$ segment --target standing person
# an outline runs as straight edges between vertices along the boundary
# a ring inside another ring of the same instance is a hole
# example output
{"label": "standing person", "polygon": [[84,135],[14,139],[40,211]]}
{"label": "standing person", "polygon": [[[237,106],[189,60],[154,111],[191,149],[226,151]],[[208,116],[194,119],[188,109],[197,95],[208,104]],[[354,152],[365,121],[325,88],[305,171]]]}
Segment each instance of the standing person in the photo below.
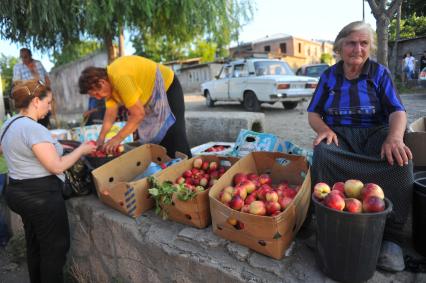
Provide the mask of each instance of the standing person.
{"label": "standing person", "polygon": [[12,96],[19,113],[7,121],[2,127],[0,140],[1,146],[9,171],[9,182],[5,192],[5,199],[10,209],[20,215],[24,224],[26,244],[28,269],[31,282],[50,282],[54,283],[63,282],[63,268],[70,242],[69,228],[67,214],[62,192],[63,182],[65,178],[63,172],[74,164],[82,155],[87,154],[95,150],[96,146],[89,143],[83,144],[67,155],[62,156],[63,149],[57,140],[52,138],[50,132],[36,121],[45,116],[51,108],[52,94],[49,88],[38,81],[25,81],[24,83],[15,85],[12,91]]}
{"label": "standing person", "polygon": [[320,182],[333,183],[350,179],[358,179],[366,183],[375,183],[380,185],[393,204],[393,210],[386,223],[384,236],[377,266],[388,271],[401,271],[405,268],[402,250],[400,246],[402,239],[400,235],[408,216],[412,194],[413,174],[412,153],[403,140],[407,122],[407,116],[404,107],[393,83],[388,69],[369,58],[370,53],[375,47],[374,32],[370,26],[363,22],[353,22],[344,27],[337,36],[334,45],[334,51],[341,56],[341,61],[324,71],[308,107],[308,120],[317,135],[313,143],[314,149],[312,172],[313,184]]}
{"label": "standing person", "polygon": [[[84,69],[79,79],[80,94],[88,94],[93,97],[106,99],[106,110],[98,142],[108,152],[114,152],[124,138],[138,130],[139,140],[142,144],[147,143],[156,143],[165,147],[169,156],[174,157],[177,150],[187,155],[192,156],[187,139],[184,114],[185,108],[182,89],[178,79],[170,68],[140,56],[124,56],[117,59],[106,68],[90,67]],[[105,137],[116,119],[120,104],[127,108],[129,115],[126,124],[112,139],[105,143]]]}
{"label": "standing person", "polygon": [[88,106],[88,110],[83,113],[83,118],[87,120],[86,125],[101,124],[102,124],[103,119],[105,112],[105,99],[99,99],[99,100],[93,97],[89,98]]}
{"label": "standing person", "polygon": [[[32,58],[32,52],[27,48],[21,48],[20,51],[20,56],[22,63],[14,64],[13,75],[13,84],[23,80],[41,80],[46,86],[50,88],[50,80],[48,74],[45,69],[41,62]],[[44,118],[38,122],[47,128],[50,126],[50,111]]]}
{"label": "standing person", "polygon": [[426,69],[426,49],[424,52],[423,50],[423,55],[421,56],[420,63],[420,73],[425,67]]}
{"label": "standing person", "polygon": [[406,77],[407,81],[408,80],[414,79],[415,65],[415,58],[413,57],[411,52],[407,52],[403,62],[404,62],[404,70]]}

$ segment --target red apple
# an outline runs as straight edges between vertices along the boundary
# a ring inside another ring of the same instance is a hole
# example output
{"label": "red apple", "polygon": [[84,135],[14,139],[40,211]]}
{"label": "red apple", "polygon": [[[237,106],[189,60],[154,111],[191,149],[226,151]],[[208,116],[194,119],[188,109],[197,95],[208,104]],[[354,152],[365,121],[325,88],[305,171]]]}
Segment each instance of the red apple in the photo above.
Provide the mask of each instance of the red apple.
{"label": "red apple", "polygon": [[226,168],[221,166],[221,167],[218,168],[218,172],[223,174],[224,173],[226,172]]}
{"label": "red apple", "polygon": [[319,200],[323,200],[330,192],[331,191],[329,186],[326,183],[320,182],[321,183],[317,183],[314,187],[314,191],[313,193],[316,199],[317,198]]}
{"label": "red apple", "polygon": [[257,215],[262,215],[260,216],[266,215],[266,210],[264,202],[260,201],[255,201],[250,204],[249,212],[252,214]]}
{"label": "red apple", "polygon": [[209,162],[205,161],[202,163],[201,169],[207,171],[209,168]]}
{"label": "red apple", "polygon": [[343,210],[345,206],[345,202],[343,198],[338,194],[336,193],[332,193],[334,194],[328,194],[324,199],[324,205],[325,205],[330,208],[341,211]]}
{"label": "red apple", "polygon": [[347,211],[351,213],[361,213],[362,211],[362,204],[358,199],[352,198],[346,198],[345,201],[345,211]]}
{"label": "red apple", "polygon": [[339,190],[333,190],[329,193],[332,194],[337,194],[341,196],[341,197],[345,199],[346,197],[344,193]]}
{"label": "red apple", "polygon": [[192,176],[192,174],[191,170],[186,170],[185,172],[184,170],[183,177],[187,178]]}
{"label": "red apple", "polygon": [[247,175],[247,179],[253,181],[258,179],[258,175],[254,173],[250,173],[248,174]]}
{"label": "red apple", "polygon": [[248,205],[255,201],[256,201],[256,194],[251,194],[247,196],[244,202],[244,203]]}
{"label": "red apple", "polygon": [[385,203],[384,200],[379,197],[375,196],[371,196],[363,200],[362,204],[363,212],[379,212],[384,211],[385,207]]}
{"label": "red apple", "polygon": [[233,180],[233,184],[236,185],[237,185],[246,180],[247,180],[246,174],[242,173],[238,173],[234,175]]}
{"label": "red apple", "polygon": [[337,182],[333,185],[332,190],[332,191],[335,190],[341,191],[344,194],[345,193],[344,186],[345,183],[343,182]]}
{"label": "red apple", "polygon": [[245,213],[249,213],[250,209],[250,205],[245,203],[241,209],[241,212]]}
{"label": "red apple", "polygon": [[218,165],[217,162],[213,161],[209,163],[209,171],[216,171],[218,169]]}
{"label": "red apple", "polygon": [[288,197],[293,199],[297,194],[297,191],[293,189],[289,188],[286,188],[282,190],[282,194],[284,197]]}
{"label": "red apple", "polygon": [[384,199],[384,194],[383,190],[379,185],[372,183],[367,183],[363,188],[361,191],[361,200],[363,200],[371,196],[374,196]]}
{"label": "red apple", "polygon": [[248,194],[252,193],[256,188],[255,184],[251,181],[250,180],[246,180],[242,182],[241,181],[240,186],[241,186],[245,188]]}
{"label": "red apple", "polygon": [[223,192],[230,193],[232,195],[234,191],[234,187],[232,186],[228,186],[224,188],[223,191]]}
{"label": "red apple", "polygon": [[265,195],[265,199],[269,202],[278,202],[278,196],[277,192],[273,191],[268,191]]}
{"label": "red apple", "polygon": [[293,199],[288,197],[283,197],[278,199],[280,200],[278,201],[280,205],[282,210],[285,210]]}
{"label": "red apple", "polygon": [[266,213],[269,215],[271,215],[277,211],[280,211],[281,209],[281,207],[279,203],[274,201],[268,201],[265,203]]}
{"label": "red apple", "polygon": [[265,174],[261,174],[258,179],[260,184],[262,185],[265,184],[271,185],[272,184],[272,180],[270,176],[271,175]]}
{"label": "red apple", "polygon": [[206,187],[207,186],[209,181],[206,177],[202,177],[199,182],[199,185],[204,186],[202,187]]}
{"label": "red apple", "polygon": [[264,184],[266,185],[263,185],[258,189],[257,194],[257,198],[264,201],[265,199],[266,201],[266,193],[270,192],[271,190],[272,192],[272,188],[268,185]]}
{"label": "red apple", "polygon": [[233,196],[239,195],[237,196],[239,196],[244,200],[247,196],[247,190],[243,187],[240,185],[239,185],[235,187],[233,192]]}
{"label": "red apple", "polygon": [[199,169],[201,168],[203,161],[201,158],[195,158],[193,162],[193,167]]}
{"label": "red apple", "polygon": [[177,178],[175,182],[178,184],[182,184],[185,183],[185,178],[181,176]]}
{"label": "red apple", "polygon": [[231,200],[229,204],[229,205],[231,208],[240,211],[244,204],[244,200],[238,195],[235,195]]}
{"label": "red apple", "polygon": [[355,198],[360,199],[361,191],[364,186],[364,184],[359,180],[354,179],[350,179],[345,182],[344,187],[345,195],[349,198]]}

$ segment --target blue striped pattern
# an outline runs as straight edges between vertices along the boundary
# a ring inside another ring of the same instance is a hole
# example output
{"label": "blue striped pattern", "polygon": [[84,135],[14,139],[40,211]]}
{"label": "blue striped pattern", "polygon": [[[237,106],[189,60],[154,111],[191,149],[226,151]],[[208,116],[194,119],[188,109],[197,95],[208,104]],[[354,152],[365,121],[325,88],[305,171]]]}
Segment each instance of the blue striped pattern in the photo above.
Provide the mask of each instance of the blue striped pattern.
{"label": "blue striped pattern", "polygon": [[136,201],[134,189],[133,187],[129,187],[127,191],[125,193],[125,202],[127,211],[130,216],[134,216],[134,213],[136,209]]}
{"label": "blue striped pattern", "polygon": [[345,78],[343,70],[343,60],[327,69],[322,75],[307,110],[310,112],[315,112],[320,114],[326,124],[332,127],[337,126],[348,126],[364,128],[368,128],[374,126],[388,124],[389,116],[393,111],[406,111],[392,81],[389,70],[383,66],[368,58],[358,79],[350,80]]}
{"label": "blue striped pattern", "polygon": [[24,80],[39,79],[45,82],[45,78],[47,74],[47,73],[40,61],[36,60],[32,60],[34,61],[39,78],[35,78],[28,67],[25,64],[21,63],[15,64],[13,71],[13,81],[20,80]]}

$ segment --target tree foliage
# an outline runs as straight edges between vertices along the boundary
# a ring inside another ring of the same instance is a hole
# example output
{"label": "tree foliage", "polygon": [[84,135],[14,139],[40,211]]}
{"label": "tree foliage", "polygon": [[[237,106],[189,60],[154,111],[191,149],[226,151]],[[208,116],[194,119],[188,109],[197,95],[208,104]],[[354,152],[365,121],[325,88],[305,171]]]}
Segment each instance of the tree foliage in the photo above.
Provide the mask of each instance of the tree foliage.
{"label": "tree foliage", "polygon": [[0,60],[0,71],[2,83],[2,90],[5,96],[11,92],[12,85],[13,69],[13,68],[16,63],[18,63],[18,58],[10,56],[6,56],[2,54],[1,53]]}
{"label": "tree foliage", "polygon": [[415,14],[419,16],[426,16],[426,1],[424,0],[403,0],[402,4],[401,15],[402,19],[407,19],[411,17]]}
{"label": "tree foliage", "polygon": [[[405,19],[401,19],[400,26],[400,39],[411,38],[426,35],[426,16],[419,17],[414,14],[409,17]],[[393,19],[390,26],[389,30],[390,38],[392,41],[396,40],[396,30],[397,20]]]}
{"label": "tree foliage", "polygon": [[320,58],[320,62],[323,63],[325,63],[331,65],[333,60],[333,56],[331,54],[327,53],[322,53]]}

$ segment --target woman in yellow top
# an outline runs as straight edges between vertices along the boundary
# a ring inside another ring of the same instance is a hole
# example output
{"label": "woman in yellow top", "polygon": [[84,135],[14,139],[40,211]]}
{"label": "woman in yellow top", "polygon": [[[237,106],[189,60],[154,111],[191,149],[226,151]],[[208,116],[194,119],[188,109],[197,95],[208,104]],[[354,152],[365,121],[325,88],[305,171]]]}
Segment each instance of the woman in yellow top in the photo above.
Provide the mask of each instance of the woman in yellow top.
{"label": "woman in yellow top", "polygon": [[[106,68],[88,67],[82,71],[79,81],[80,94],[87,94],[98,99],[106,98],[106,110],[101,131],[98,140],[98,145],[102,145],[107,152],[114,152],[124,138],[131,134],[137,129],[141,143],[156,143],[165,147],[169,156],[174,157],[176,150],[191,156],[189,145],[187,140],[184,115],[185,109],[182,89],[178,79],[170,68],[140,56],[124,56],[117,59]],[[129,111],[129,117],[127,123],[112,139],[105,143],[105,137],[115,121],[118,113],[118,109],[122,104]]]}

